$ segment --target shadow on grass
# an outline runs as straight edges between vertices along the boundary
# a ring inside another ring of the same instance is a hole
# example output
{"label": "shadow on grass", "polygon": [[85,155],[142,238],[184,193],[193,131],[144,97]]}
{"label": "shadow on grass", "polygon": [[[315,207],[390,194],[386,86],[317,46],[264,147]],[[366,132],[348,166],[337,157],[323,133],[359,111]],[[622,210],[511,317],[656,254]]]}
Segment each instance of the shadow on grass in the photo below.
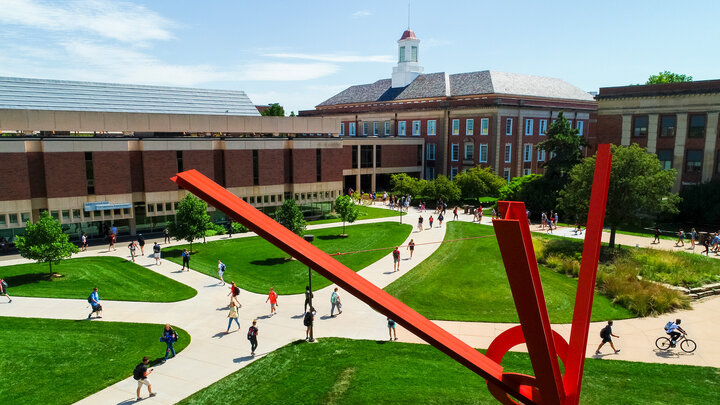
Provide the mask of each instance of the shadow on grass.
{"label": "shadow on grass", "polygon": [[13,287],[28,284],[32,284],[44,281],[52,281],[64,277],[63,275],[56,273],[51,273],[34,273],[24,274],[13,276],[5,277],[5,281],[9,284],[8,285]]}
{"label": "shadow on grass", "polygon": [[281,257],[283,258],[270,258],[263,260],[256,260],[249,262],[254,265],[267,266],[274,266],[281,265],[287,262],[287,258]]}
{"label": "shadow on grass", "polygon": [[337,234],[339,235],[322,235],[317,237],[318,239],[325,240],[330,240],[343,239],[347,238],[347,235],[343,235]]}

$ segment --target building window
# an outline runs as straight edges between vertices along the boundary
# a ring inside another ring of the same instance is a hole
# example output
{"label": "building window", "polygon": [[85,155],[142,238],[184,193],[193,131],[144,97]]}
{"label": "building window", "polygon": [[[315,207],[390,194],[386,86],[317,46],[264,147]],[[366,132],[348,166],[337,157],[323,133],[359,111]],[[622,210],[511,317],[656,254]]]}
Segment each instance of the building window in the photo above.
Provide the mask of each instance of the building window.
{"label": "building window", "polygon": [[584,132],[584,122],[579,120],[576,123],[576,127],[578,131],[578,135],[582,136]]}
{"label": "building window", "polygon": [[531,162],[532,160],[532,149],[533,145],[531,144],[524,144],[523,155],[523,161],[526,162]]}
{"label": "building window", "polygon": [[[12,214],[8,214],[8,221],[10,225],[17,225],[18,223],[18,214],[16,213],[10,213]],[[66,219],[64,214],[63,218],[65,220],[69,220],[69,213],[66,209],[64,212],[63,210],[63,214],[68,213],[67,217]]]}
{"label": "building window", "polygon": [[481,128],[480,135],[488,135],[489,133],[489,119],[487,118],[482,118],[481,121]]}
{"label": "building window", "polygon": [[691,114],[689,117],[688,137],[693,138],[702,138],[705,136],[706,122],[706,118],[707,118],[705,114]]}
{"label": "building window", "polygon": [[363,122],[362,125],[362,136],[366,137],[367,135],[368,137],[369,123],[367,122]]}
{"label": "building window", "polygon": [[401,136],[405,136],[406,134],[406,121],[399,121],[398,124],[398,135]]}
{"label": "building window", "polygon": [[436,144],[432,143],[428,143],[427,145],[426,143],[426,160],[430,161],[434,161],[435,160],[436,148]]}
{"label": "building window", "polygon": [[452,144],[451,147],[451,160],[454,161],[458,161],[459,159],[459,144]]}
{"label": "building window", "polygon": [[703,150],[687,150],[686,159],[686,172],[702,172],[703,154]]}
{"label": "building window", "polygon": [[318,148],[317,150],[316,148],[316,181],[321,183],[322,179],[322,150]]}
{"label": "building window", "polygon": [[657,151],[657,156],[663,170],[670,170],[672,167],[673,156],[674,154],[672,149],[662,149]]}
{"label": "building window", "polygon": [[389,121],[385,121],[387,122],[384,122],[384,135],[389,137],[390,133],[391,126]]}
{"label": "building window", "polygon": [[525,122],[525,135],[528,136],[533,135],[533,120],[531,119],[526,119]]}
{"label": "building window", "polygon": [[425,178],[428,180],[433,180],[435,177],[435,168],[433,167],[426,167],[426,174]]}
{"label": "building window", "polygon": [[454,166],[452,166],[450,172],[450,180],[453,180],[456,175],[457,175],[458,171],[458,167]]}
{"label": "building window", "polygon": [[488,144],[480,144],[479,147],[479,162],[486,163],[488,158]]}
{"label": "building window", "polygon": [[4,214],[0,214],[0,226],[4,226],[7,225],[6,219],[6,215]]}
{"label": "building window", "polygon": [[345,136],[345,123],[341,123],[340,125],[340,129],[339,136]]}
{"label": "building window", "polygon": [[511,156],[512,144],[508,143],[505,145],[504,162],[506,163],[510,163],[511,161]]}
{"label": "building window", "polygon": [[474,144],[470,143],[466,143],[465,146],[464,160],[471,160],[473,159],[474,151]]}
{"label": "building window", "polygon": [[421,121],[413,121],[412,126],[413,124],[412,131],[412,135],[415,136],[420,136],[421,128]]}
{"label": "building window", "polygon": [[378,136],[379,134],[379,127],[378,122],[373,121],[373,134],[374,136]]}
{"label": "building window", "polygon": [[660,121],[661,122],[660,129],[660,137],[674,137],[676,130],[676,115],[662,115]]}
{"label": "building window", "polygon": [[351,148],[351,152],[352,156],[351,161],[352,159],[352,168],[358,168],[358,147],[357,145],[353,145]]}
{"label": "building window", "polygon": [[418,60],[418,47],[416,46],[411,46],[411,61],[413,62],[417,62]]}
{"label": "building window", "polygon": [[547,120],[543,119],[539,120],[539,126],[538,131],[540,136],[544,136],[546,134],[547,128]]}
{"label": "building window", "polygon": [[382,146],[380,145],[376,145],[375,148],[375,155],[376,167],[382,167],[382,163],[381,165],[382,159]]}
{"label": "building window", "polygon": [[633,116],[633,137],[646,137],[648,133],[648,118],[647,114],[642,116]]}
{"label": "building window", "polygon": [[399,62],[405,62],[405,48],[406,47],[403,46],[399,47]]}
{"label": "building window", "polygon": [[356,136],[356,123],[354,122],[350,122],[349,125],[349,136]]}
{"label": "building window", "polygon": [[259,185],[259,157],[258,150],[252,150],[253,173],[253,185]]}
{"label": "building window", "polygon": [[427,135],[430,136],[435,136],[436,134],[436,120],[428,120],[427,123]]}
{"label": "building window", "polygon": [[529,168],[524,168],[523,171],[523,176],[526,176],[531,174],[531,169]]}
{"label": "building window", "polygon": [[452,121],[452,135],[459,135],[459,119],[455,119],[453,120]]}
{"label": "building window", "polygon": [[538,155],[537,160],[540,161],[545,161],[545,159],[546,151],[542,149],[538,149]]}
{"label": "building window", "polygon": [[360,145],[360,168],[373,168],[373,145]]}
{"label": "building window", "polygon": [[472,119],[466,119],[466,135],[473,135],[474,127],[474,120]]}
{"label": "building window", "polygon": [[513,119],[511,118],[507,118],[506,121],[506,135],[512,135],[513,125]]}
{"label": "building window", "polygon": [[510,174],[510,169],[508,168],[504,168],[503,172],[503,176],[505,179],[507,183],[509,183],[511,179]]}
{"label": "building window", "polygon": [[87,195],[95,195],[94,182],[94,172],[92,156],[92,152],[85,152],[85,166],[86,170],[87,190]]}

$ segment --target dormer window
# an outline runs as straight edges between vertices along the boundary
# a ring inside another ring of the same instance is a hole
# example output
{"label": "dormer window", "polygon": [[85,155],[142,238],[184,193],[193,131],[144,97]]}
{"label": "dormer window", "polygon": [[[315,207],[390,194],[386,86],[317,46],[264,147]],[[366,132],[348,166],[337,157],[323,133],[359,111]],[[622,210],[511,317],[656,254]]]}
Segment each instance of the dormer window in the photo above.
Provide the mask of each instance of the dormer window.
{"label": "dormer window", "polygon": [[399,47],[399,62],[405,62],[405,48],[406,47],[403,46]]}

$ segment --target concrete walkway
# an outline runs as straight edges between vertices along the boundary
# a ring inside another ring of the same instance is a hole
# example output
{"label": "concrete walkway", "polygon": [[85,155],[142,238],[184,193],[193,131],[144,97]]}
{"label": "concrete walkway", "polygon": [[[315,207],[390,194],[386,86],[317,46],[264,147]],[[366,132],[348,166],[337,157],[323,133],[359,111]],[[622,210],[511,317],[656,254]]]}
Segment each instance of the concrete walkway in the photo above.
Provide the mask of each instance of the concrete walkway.
{"label": "concrete walkway", "polygon": [[[165,324],[170,323],[183,328],[192,335],[192,342],[179,356],[156,368],[150,380],[159,396],[143,401],[152,404],[172,404],[249,364],[256,359],[291,342],[305,337],[302,315],[304,299],[302,295],[280,296],[277,316],[269,317],[269,304],[265,304],[266,296],[243,291],[240,296],[242,307],[239,318],[242,328],[225,336],[229,288],[218,285],[218,280],[197,272],[180,272],[177,265],[164,259],[159,267],[151,257],[140,257],[137,264],[195,288],[199,293],[191,299],[175,303],[120,302],[102,300],[102,285],[99,294],[105,310],[101,321],[121,321]],[[659,354],[654,348],[654,339],[662,334],[662,325],[675,314],[658,319],[646,318],[617,321],[613,332],[621,336],[615,343],[624,350],[607,358],[636,361],[720,367],[719,336],[715,322],[720,314],[720,298],[694,304],[695,310],[676,315],[683,319],[683,325],[698,343],[698,349],[693,355],[678,355],[677,351]],[[334,318],[329,317],[331,286],[315,292],[315,305],[318,311],[314,330],[316,338],[329,337],[382,340],[387,339],[386,318],[342,290],[343,314]],[[411,260],[408,251],[402,248],[400,272],[392,272],[392,260],[389,254],[358,273],[381,288],[399,278],[433,253],[445,236],[445,225],[427,230],[427,219],[432,212],[423,213],[426,229],[419,233],[415,228],[404,244],[412,238],[418,246]],[[12,304],[0,304],[0,315],[9,316],[66,319],[84,319],[90,311],[86,300],[52,299],[15,297]],[[441,325],[474,347],[483,348],[498,334],[512,325],[503,324],[436,321]],[[80,401],[89,404],[121,404],[133,402],[137,383],[130,377]],[[250,357],[249,343],[244,336],[253,318],[258,318],[259,336],[258,357]],[[127,247],[119,246],[117,251],[110,252],[100,247],[92,248],[76,256],[111,255],[127,258]],[[592,324],[587,356],[592,356],[599,340],[597,336],[603,324]],[[417,225],[418,211],[413,210],[402,219],[405,224]],[[415,337],[398,326],[398,335],[402,341],[419,342]],[[164,345],[155,342],[147,354],[156,356],[164,353]],[[20,257],[7,257],[0,263],[7,265],[28,262]],[[570,325],[555,325],[556,329],[567,338]],[[359,221],[365,223],[397,221],[398,217]],[[307,230],[340,226],[334,223],[310,226]],[[460,214],[460,220],[470,221],[472,216]],[[631,238],[618,243],[635,245]],[[232,280],[232,269],[226,273],[226,280]],[[225,239],[227,236],[215,236],[207,240]],[[241,234],[232,238],[254,236],[250,234]],[[489,224],[491,218],[484,218],[482,223]],[[150,247],[153,241],[149,240],[146,247]]]}

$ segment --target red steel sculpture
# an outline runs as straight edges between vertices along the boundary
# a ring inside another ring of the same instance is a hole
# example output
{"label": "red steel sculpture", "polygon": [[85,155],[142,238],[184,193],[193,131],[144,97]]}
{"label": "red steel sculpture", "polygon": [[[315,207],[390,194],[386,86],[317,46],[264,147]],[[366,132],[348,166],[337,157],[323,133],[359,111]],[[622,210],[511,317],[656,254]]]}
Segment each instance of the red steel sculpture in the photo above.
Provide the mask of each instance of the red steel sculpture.
{"label": "red steel sculpture", "polygon": [[[330,280],[384,315],[393,319],[420,338],[486,379],[490,391],[502,404],[524,403],[578,405],[593,297],[608,190],[612,157],[608,145],[600,145],[597,152],[595,174],[590,203],[586,234],[569,343],[560,335],[551,329],[524,205],[522,202],[499,202],[503,218],[492,221],[494,226],[519,318],[521,324],[501,333],[491,344],[485,356],[345,266],[205,176],[195,170],[184,171],[171,179],[224,213]],[[500,364],[503,356],[512,348],[524,342],[527,346],[535,376],[505,372]],[[565,374],[561,376],[558,356],[565,366]]]}

